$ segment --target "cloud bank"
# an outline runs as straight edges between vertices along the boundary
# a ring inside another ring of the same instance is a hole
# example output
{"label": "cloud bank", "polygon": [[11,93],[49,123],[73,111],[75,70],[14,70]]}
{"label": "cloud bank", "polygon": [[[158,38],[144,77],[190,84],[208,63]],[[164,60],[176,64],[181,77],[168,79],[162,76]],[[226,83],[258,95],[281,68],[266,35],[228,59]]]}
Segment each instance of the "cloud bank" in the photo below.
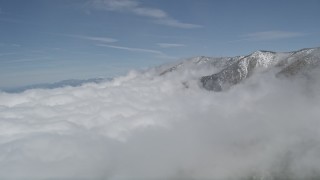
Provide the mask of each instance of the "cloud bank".
{"label": "cloud bank", "polygon": [[212,73],[212,69],[181,69],[163,76],[158,76],[161,68],[142,73],[133,71],[127,75],[108,82],[97,84],[87,84],[80,87],[68,87],[49,90],[31,90],[18,94],[0,93],[0,179],[43,179],[47,178],[68,179],[184,179],[261,179],[288,178],[305,179],[319,176],[320,168],[320,93],[320,73],[314,73],[308,78],[299,78],[292,80],[275,78],[272,73],[264,72],[256,75],[225,92],[219,93],[209,92],[198,86],[198,77],[205,74]]}

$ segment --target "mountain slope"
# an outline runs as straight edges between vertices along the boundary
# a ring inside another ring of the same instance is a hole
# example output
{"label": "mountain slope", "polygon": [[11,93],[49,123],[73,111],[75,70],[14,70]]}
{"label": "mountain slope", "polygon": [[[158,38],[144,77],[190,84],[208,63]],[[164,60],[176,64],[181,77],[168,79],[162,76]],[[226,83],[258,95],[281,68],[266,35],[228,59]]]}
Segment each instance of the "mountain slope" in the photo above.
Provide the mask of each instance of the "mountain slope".
{"label": "mountain slope", "polygon": [[210,90],[217,91],[221,91],[227,89],[231,86],[237,84],[242,81],[249,77],[256,71],[262,71],[277,67],[281,69],[276,75],[278,77],[283,75],[288,77],[301,73],[306,72],[314,68],[319,66],[320,60],[320,48],[313,48],[311,49],[303,49],[298,51],[286,53],[278,53],[267,51],[258,51],[238,60],[238,61],[222,70],[218,73],[206,76],[201,77],[200,81],[205,89]]}
{"label": "mountain slope", "polygon": [[310,48],[291,52],[285,52],[257,51],[249,55],[245,56],[227,57],[223,58],[197,57],[181,63],[163,71],[160,75],[164,75],[171,72],[184,68],[193,68],[201,65],[208,68],[218,70],[217,72],[199,77],[200,85],[207,90],[218,91],[222,91],[230,88],[230,87],[239,83],[250,77],[257,72],[261,72],[268,71],[275,68],[277,78],[282,76],[290,77],[302,73],[306,73],[320,65],[320,48]]}

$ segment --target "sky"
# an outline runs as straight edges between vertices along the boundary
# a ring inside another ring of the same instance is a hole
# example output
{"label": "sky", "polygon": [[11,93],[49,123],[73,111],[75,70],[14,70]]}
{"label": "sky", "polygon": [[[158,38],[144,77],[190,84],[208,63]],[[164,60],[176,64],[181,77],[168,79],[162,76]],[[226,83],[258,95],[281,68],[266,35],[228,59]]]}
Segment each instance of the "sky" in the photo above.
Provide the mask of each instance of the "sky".
{"label": "sky", "polygon": [[221,1],[201,0],[83,0],[0,0],[0,88],[7,87],[13,87],[46,82],[54,82],[67,79],[85,79],[99,77],[115,77],[124,74],[132,69],[144,69],[166,63],[170,63],[184,58],[198,56],[212,56],[216,57],[225,56],[245,55],[257,50],[290,51],[308,47],[320,47],[320,24],[318,20],[320,16],[320,1],[316,0],[301,1],[289,0],[275,0],[271,1],[251,0],[227,0]]}

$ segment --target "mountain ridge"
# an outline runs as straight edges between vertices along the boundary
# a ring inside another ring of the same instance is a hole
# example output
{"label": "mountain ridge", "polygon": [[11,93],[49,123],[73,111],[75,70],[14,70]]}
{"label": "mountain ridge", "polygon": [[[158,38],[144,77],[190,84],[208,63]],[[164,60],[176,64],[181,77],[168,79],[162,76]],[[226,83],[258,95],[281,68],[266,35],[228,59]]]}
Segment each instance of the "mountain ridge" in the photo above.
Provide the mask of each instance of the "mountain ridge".
{"label": "mountain ridge", "polygon": [[296,51],[286,52],[278,52],[263,50],[259,50],[245,56],[225,57],[220,57],[218,58],[201,56],[190,59],[184,62],[182,62],[163,71],[159,75],[161,76],[182,68],[188,64],[193,64],[193,66],[198,66],[201,62],[210,68],[215,68],[220,70],[217,72],[205,75],[199,78],[200,83],[204,89],[217,92],[226,90],[252,76],[256,71],[267,71],[274,68],[278,68],[279,69],[275,75],[277,77],[283,77],[281,76],[291,77],[300,73],[305,73],[319,66],[320,62],[320,47],[316,47],[314,48],[304,48]]}

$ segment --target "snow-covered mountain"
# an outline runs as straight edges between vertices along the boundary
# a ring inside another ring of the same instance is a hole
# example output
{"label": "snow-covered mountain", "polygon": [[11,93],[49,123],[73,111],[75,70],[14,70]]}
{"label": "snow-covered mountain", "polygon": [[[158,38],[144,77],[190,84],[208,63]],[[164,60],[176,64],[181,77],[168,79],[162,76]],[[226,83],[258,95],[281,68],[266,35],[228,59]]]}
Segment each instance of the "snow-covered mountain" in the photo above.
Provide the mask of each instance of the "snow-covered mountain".
{"label": "snow-covered mountain", "polygon": [[309,48],[291,52],[284,52],[258,51],[246,56],[226,57],[224,58],[198,57],[193,58],[173,66],[161,72],[160,75],[164,75],[173,71],[185,68],[195,68],[201,66],[204,68],[211,68],[219,71],[199,77],[202,86],[207,90],[220,91],[226,90],[232,86],[237,84],[250,77],[255,73],[268,71],[272,69],[275,70],[275,74],[277,77],[286,76],[292,76],[298,74],[304,74],[319,66],[320,62],[320,48]]}

